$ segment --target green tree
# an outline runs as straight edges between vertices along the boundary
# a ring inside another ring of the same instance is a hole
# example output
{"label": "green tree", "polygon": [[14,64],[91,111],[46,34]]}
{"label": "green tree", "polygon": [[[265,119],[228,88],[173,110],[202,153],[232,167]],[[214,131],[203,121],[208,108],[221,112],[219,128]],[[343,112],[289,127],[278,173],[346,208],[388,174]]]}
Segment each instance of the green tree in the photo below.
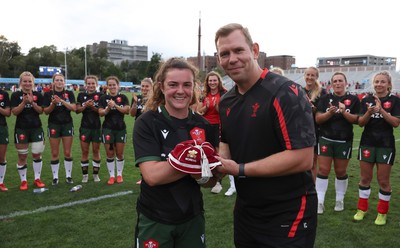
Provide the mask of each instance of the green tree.
{"label": "green tree", "polygon": [[162,60],[161,54],[157,53],[153,53],[150,61],[137,61],[131,62],[127,61],[123,61],[118,66],[107,60],[108,52],[106,47],[100,47],[95,54],[91,54],[90,50],[86,51],[85,57],[85,47],[64,51],[57,51],[57,47],[53,45],[38,48],[34,47],[30,49],[27,55],[21,54],[19,46],[17,42],[8,42],[6,37],[0,35],[0,76],[5,77],[18,77],[22,71],[31,71],[35,77],[43,77],[39,75],[39,66],[65,67],[65,61],[67,65],[67,79],[83,79],[85,75],[85,60],[86,58],[87,73],[97,75],[100,80],[104,80],[107,76],[114,75],[119,77],[121,81],[130,81],[138,83],[145,77],[149,77],[153,78]]}
{"label": "green tree", "polygon": [[21,52],[20,51],[21,49],[17,42],[9,42],[7,38],[3,35],[0,35],[0,76],[6,77],[10,77],[13,73],[14,69],[10,63],[12,62],[14,58],[21,56]]}
{"label": "green tree", "polygon": [[124,73],[122,71],[119,66],[116,65],[109,61],[104,71],[104,78],[105,78],[109,76],[116,76],[121,80],[119,81],[124,81],[125,77]]}
{"label": "green tree", "polygon": [[68,78],[73,79],[83,79],[85,76],[85,51],[84,47],[82,47],[78,49],[72,49],[68,55],[67,65],[68,67]]}
{"label": "green tree", "polygon": [[30,71],[35,77],[39,77],[39,67],[41,66],[45,66],[58,67],[60,63],[58,54],[57,47],[53,45],[49,46],[44,46],[40,48],[32,47],[29,51],[26,62],[26,70]]}
{"label": "green tree", "polygon": [[18,78],[21,73],[25,70],[26,64],[26,56],[25,56],[19,55],[21,56],[16,56],[11,59],[8,64],[9,68],[10,68],[10,72],[3,76],[6,76],[4,77]]}
{"label": "green tree", "polygon": [[153,53],[148,66],[146,77],[152,77],[150,78],[154,79],[156,73],[161,63],[162,59],[162,55],[158,53]]}

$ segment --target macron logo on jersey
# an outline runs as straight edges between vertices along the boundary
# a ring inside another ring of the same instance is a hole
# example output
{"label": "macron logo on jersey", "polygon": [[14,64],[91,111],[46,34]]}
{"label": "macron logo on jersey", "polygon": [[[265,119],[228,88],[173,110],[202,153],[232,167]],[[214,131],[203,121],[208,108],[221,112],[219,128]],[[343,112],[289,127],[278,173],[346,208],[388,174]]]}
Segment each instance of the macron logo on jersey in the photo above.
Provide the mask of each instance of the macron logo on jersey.
{"label": "macron logo on jersey", "polygon": [[165,130],[161,130],[162,136],[163,134],[164,139],[166,139],[169,133],[169,131],[164,129]]}

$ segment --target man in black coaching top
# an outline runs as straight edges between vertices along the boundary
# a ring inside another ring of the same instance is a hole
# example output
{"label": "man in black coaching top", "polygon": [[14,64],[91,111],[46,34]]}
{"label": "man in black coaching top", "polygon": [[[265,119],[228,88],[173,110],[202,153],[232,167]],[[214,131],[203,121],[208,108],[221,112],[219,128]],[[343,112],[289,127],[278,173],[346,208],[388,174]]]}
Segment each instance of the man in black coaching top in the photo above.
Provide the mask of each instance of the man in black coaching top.
{"label": "man in black coaching top", "polygon": [[234,241],[236,247],[314,247],[317,222],[317,197],[311,172],[313,161],[313,147],[315,143],[315,134],[311,106],[303,89],[297,84],[280,75],[271,73],[266,69],[262,70],[257,63],[259,52],[259,45],[253,42],[248,30],[239,24],[228,24],[217,31],[215,41],[219,63],[236,84],[232,89],[223,96],[220,103],[221,135],[220,152],[222,165],[216,169],[220,172],[235,175],[235,184],[238,192],[234,212]]}

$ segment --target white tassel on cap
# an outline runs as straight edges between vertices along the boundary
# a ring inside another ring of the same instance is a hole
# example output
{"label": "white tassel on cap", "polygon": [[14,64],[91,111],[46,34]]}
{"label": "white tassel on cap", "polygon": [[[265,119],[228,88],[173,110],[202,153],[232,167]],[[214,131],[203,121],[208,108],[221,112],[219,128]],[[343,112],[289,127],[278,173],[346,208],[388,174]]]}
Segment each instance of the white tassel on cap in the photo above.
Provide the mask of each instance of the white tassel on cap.
{"label": "white tassel on cap", "polygon": [[210,168],[208,159],[202,147],[203,146],[199,146],[199,150],[201,151],[201,165],[202,177],[206,177],[209,178],[213,176],[213,175]]}

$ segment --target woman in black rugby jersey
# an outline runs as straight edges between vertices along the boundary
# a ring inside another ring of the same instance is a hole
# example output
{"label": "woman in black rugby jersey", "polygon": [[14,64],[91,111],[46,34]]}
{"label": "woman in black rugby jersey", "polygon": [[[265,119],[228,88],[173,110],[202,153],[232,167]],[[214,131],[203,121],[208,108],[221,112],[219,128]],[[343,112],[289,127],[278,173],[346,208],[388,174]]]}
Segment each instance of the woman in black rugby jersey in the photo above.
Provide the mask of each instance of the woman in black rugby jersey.
{"label": "woman in black rugby jersey", "polygon": [[205,247],[205,225],[203,201],[200,185],[204,186],[213,187],[218,179],[217,177],[211,177],[209,181],[197,181],[190,175],[176,169],[167,162],[167,156],[178,143],[197,138],[196,133],[202,133],[203,139],[211,142],[216,145],[209,130],[209,123],[202,117],[191,110],[190,106],[196,102],[195,83],[197,75],[197,70],[185,60],[176,58],[170,58],[160,67],[155,78],[154,92],[146,105],[146,111],[136,120],[133,132],[133,139],[135,155],[135,165],[140,168],[142,176],[141,191],[137,203],[138,218],[135,233],[137,247],[189,247],[196,248]]}
{"label": "woman in black rugby jersey", "polygon": [[65,77],[61,74],[54,74],[52,78],[52,90],[45,93],[43,104],[45,114],[49,115],[48,122],[48,135],[50,143],[51,153],[51,166],[53,177],[52,185],[57,185],[59,181],[58,175],[60,163],[59,162],[59,157],[60,143],[62,142],[63,146],[64,160],[64,164],[66,176],[66,181],[69,185],[73,183],[72,176],[73,161],[72,154],[72,146],[74,133],[73,120],[71,116],[71,111],[74,112],[76,111],[75,97],[73,92],[65,89]]}
{"label": "woman in black rugby jersey", "polygon": [[129,101],[127,97],[119,92],[120,86],[120,80],[115,76],[110,76],[106,78],[106,82],[109,93],[102,96],[99,103],[99,115],[105,117],[102,127],[102,141],[106,150],[107,160],[107,166],[110,177],[107,184],[111,185],[115,183],[115,159],[116,157],[117,176],[116,183],[122,183],[123,179],[122,175],[124,167],[124,152],[126,140],[126,125],[124,119],[124,115],[129,114],[130,107],[129,106]]}
{"label": "woman in black rugby jersey", "polygon": [[81,162],[82,171],[83,175],[82,182],[87,184],[88,180],[89,158],[90,144],[92,144],[92,154],[93,176],[94,182],[100,182],[99,173],[101,158],[100,154],[101,132],[101,126],[100,117],[98,112],[100,99],[103,94],[97,91],[98,83],[98,78],[92,74],[85,77],[85,91],[78,94],[77,101],[77,106],[76,113],[82,113],[81,125],[79,131],[80,144],[82,149]]}
{"label": "woman in black rugby jersey", "polygon": [[10,99],[8,94],[9,93],[5,91],[0,89],[0,144],[0,192],[2,191],[6,191],[9,189],[5,186],[4,181],[4,179],[7,165],[6,156],[7,147],[9,142],[9,136],[7,123],[5,117],[9,117],[11,114],[10,103]]}
{"label": "woman in black rugby jersey", "polygon": [[331,78],[333,92],[322,96],[318,102],[315,120],[319,126],[318,153],[318,171],[316,179],[316,187],[318,198],[318,214],[323,214],[325,209],[324,205],[325,197],[328,188],[330,172],[333,164],[335,175],[335,187],[336,197],[334,211],[344,211],[344,199],[348,186],[348,178],[347,169],[352,153],[352,146],[354,134],[352,125],[357,123],[360,106],[360,102],[357,96],[353,95],[346,91],[348,82],[344,73],[340,72],[335,72]]}
{"label": "woman in black rugby jersey", "polygon": [[17,168],[21,181],[20,190],[28,190],[27,179],[27,159],[29,151],[29,144],[31,144],[31,148],[33,160],[33,167],[35,180],[34,183],[38,188],[42,188],[46,186],[40,179],[42,168],[42,159],[41,155],[44,149],[44,138],[42,124],[39,115],[43,113],[42,102],[43,104],[43,97],[41,93],[34,91],[34,76],[28,71],[21,73],[19,87],[20,87],[20,91],[13,92],[11,96],[11,110],[13,114],[17,116],[14,133],[15,144],[18,154]]}
{"label": "woman in black rugby jersey", "polygon": [[359,126],[364,127],[360,142],[358,158],[360,164],[359,197],[357,211],[353,218],[357,221],[362,221],[368,210],[369,201],[368,200],[371,193],[371,183],[373,176],[374,165],[376,165],[377,180],[379,185],[378,204],[377,209],[378,213],[374,223],[380,226],[386,224],[389,207],[392,191],[390,180],[391,171],[395,161],[396,150],[395,147],[395,138],[392,130],[400,125],[400,100],[396,95],[391,93],[392,87],[392,77],[388,71],[382,71],[375,74],[372,81],[374,89],[374,94],[366,95],[361,101],[360,117],[358,122]]}

